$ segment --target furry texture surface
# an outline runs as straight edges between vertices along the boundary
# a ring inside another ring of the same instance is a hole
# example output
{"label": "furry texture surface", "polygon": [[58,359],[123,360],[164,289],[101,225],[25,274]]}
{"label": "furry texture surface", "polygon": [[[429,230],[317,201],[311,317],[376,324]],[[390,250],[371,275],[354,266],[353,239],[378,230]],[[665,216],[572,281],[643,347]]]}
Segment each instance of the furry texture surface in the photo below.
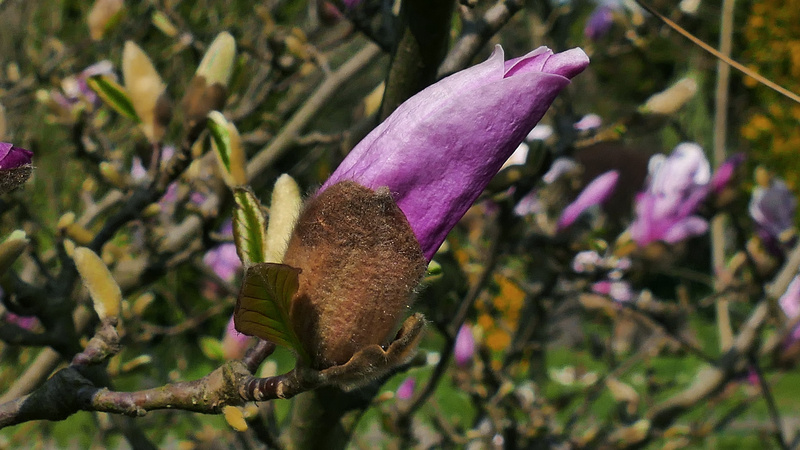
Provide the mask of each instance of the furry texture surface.
{"label": "furry texture surface", "polygon": [[387,189],[372,190],[349,180],[330,186],[309,201],[299,217],[283,263],[302,269],[299,279],[299,289],[292,302],[290,315],[297,334],[313,360],[308,363],[317,370],[346,363],[357,351],[369,345],[388,345],[412,300],[415,289],[425,272],[427,263],[420,246],[403,212],[398,208]]}

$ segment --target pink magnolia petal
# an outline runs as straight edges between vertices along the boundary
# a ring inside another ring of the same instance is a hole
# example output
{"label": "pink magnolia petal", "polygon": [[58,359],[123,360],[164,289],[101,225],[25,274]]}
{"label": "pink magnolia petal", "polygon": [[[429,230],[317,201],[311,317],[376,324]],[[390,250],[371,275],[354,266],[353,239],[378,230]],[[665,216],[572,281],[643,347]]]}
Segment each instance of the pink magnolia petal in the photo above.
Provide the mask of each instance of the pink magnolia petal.
{"label": "pink magnolia petal", "polygon": [[[505,73],[502,48],[498,46],[487,61],[446,78],[422,91],[401,105],[394,113],[358,144],[320,190],[341,181],[352,180],[372,189],[388,187],[408,220],[427,258],[431,258],[452,228],[456,224],[508,158],[545,113],[559,91],[569,83],[569,77],[577,74],[589,63],[586,55],[579,49],[550,56],[542,67],[545,72],[531,71],[524,56],[514,64],[525,66],[509,74]],[[528,58],[541,58],[543,53],[534,52]]]}
{"label": "pink magnolia petal", "polygon": [[568,205],[564,210],[557,223],[557,229],[560,231],[568,227],[574,223],[583,212],[592,207],[600,204],[604,202],[612,195],[617,183],[619,175],[617,171],[612,170],[602,174],[589,183],[573,202]]}

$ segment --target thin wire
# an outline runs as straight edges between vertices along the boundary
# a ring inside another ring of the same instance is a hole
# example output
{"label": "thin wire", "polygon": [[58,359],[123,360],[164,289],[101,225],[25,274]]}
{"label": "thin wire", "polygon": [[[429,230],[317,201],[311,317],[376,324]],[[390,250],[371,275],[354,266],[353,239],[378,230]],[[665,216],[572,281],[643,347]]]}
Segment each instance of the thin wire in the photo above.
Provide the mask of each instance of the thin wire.
{"label": "thin wire", "polygon": [[792,92],[732,59],[726,56],[672,21],[641,0],[635,0],[637,4],[655,16],[668,26],[694,43],[701,48],[732,67],[747,75],[777,92],[794,101],[800,104],[800,96]]}

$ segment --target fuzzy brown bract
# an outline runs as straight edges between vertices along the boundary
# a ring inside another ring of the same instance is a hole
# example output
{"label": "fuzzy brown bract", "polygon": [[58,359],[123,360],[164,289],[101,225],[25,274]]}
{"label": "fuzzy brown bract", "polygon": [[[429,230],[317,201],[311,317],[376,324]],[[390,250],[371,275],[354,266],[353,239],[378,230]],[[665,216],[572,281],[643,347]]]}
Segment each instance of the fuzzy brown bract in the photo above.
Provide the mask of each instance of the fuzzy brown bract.
{"label": "fuzzy brown bract", "polygon": [[302,269],[299,279],[299,288],[292,301],[290,315],[296,333],[312,360],[307,362],[312,368],[321,369],[346,363],[357,351],[369,345],[388,345],[413,298],[414,291],[425,272],[427,263],[417,240],[401,210],[396,205],[387,189],[372,190],[350,181],[343,181],[327,188],[309,201],[299,217],[284,259],[284,264]]}

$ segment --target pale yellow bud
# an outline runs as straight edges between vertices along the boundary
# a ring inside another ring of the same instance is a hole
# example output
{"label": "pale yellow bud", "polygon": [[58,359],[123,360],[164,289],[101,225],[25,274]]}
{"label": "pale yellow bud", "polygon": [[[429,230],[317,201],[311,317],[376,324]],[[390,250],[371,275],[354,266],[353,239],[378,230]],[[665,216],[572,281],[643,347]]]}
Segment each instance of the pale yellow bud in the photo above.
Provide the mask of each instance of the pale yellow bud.
{"label": "pale yellow bud", "polygon": [[222,85],[227,86],[231,77],[236,50],[236,44],[234,38],[227,32],[221,32],[214,40],[208,48],[200,63],[195,75],[204,77],[207,87],[217,83]]}
{"label": "pale yellow bud", "polygon": [[687,102],[693,98],[698,89],[696,81],[691,78],[683,78],[667,89],[650,97],[640,109],[641,112],[645,114],[671,115],[675,113],[683,107]]}
{"label": "pale yellow bud", "polygon": [[237,407],[233,406],[225,406],[222,410],[224,418],[229,425],[235,430],[239,432],[247,431],[248,427],[247,422],[245,421],[243,413],[241,409]]}
{"label": "pale yellow bud", "polygon": [[29,241],[24,231],[20,230],[16,230],[10,234],[8,238],[0,244],[0,274],[4,273],[16,260],[24,251]]}
{"label": "pale yellow bud", "polygon": [[267,247],[266,262],[280,263],[283,259],[293,230],[301,209],[302,202],[299,187],[293,178],[287,174],[283,174],[277,180],[274,187],[271,200],[270,212],[267,230]]}
{"label": "pale yellow bud", "polygon": [[93,40],[97,41],[101,40],[106,32],[118,22],[123,6],[123,0],[96,0],[92,7],[87,18],[87,23],[90,31],[90,35]]}
{"label": "pale yellow bud", "polygon": [[157,108],[160,97],[164,94],[166,87],[151,61],[141,48],[131,41],[127,41],[124,47],[122,61],[122,70],[125,86],[136,113],[141,122],[140,127],[150,142],[159,142],[164,135],[165,127],[160,121],[159,114]]}
{"label": "pale yellow bud", "polygon": [[102,261],[98,255],[88,248],[84,247],[79,247],[74,250],[73,259],[77,269],[92,298],[95,310],[101,320],[111,317],[118,317],[121,308],[122,296],[120,288],[108,268]]}

